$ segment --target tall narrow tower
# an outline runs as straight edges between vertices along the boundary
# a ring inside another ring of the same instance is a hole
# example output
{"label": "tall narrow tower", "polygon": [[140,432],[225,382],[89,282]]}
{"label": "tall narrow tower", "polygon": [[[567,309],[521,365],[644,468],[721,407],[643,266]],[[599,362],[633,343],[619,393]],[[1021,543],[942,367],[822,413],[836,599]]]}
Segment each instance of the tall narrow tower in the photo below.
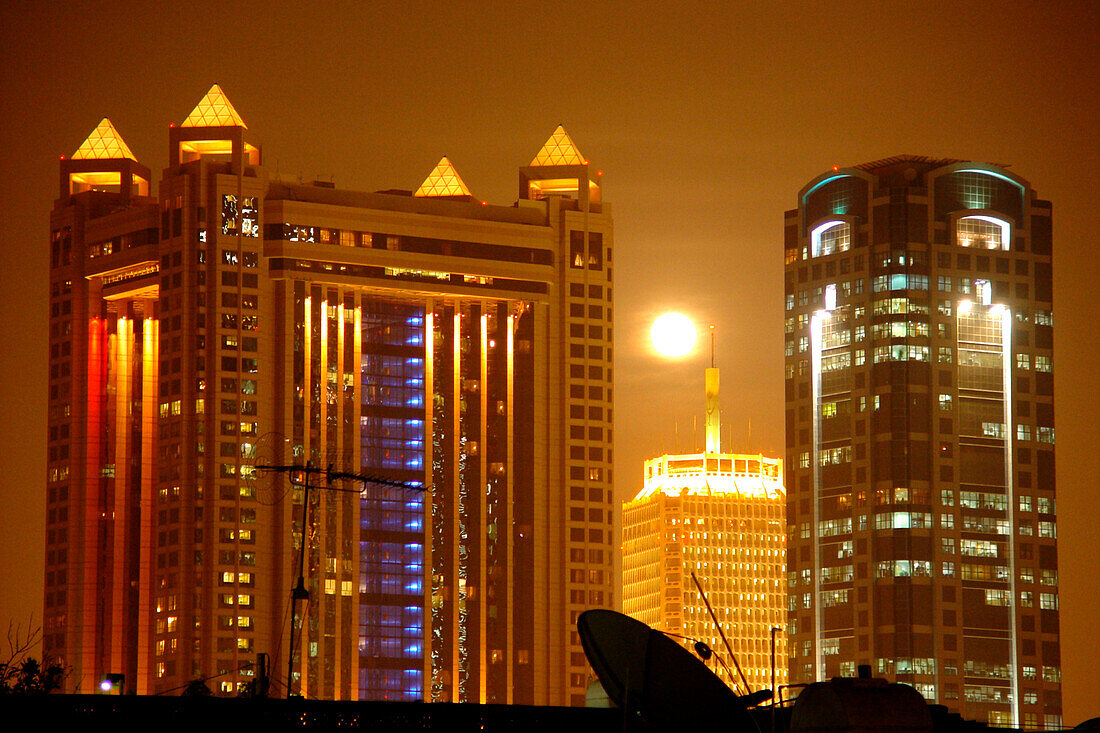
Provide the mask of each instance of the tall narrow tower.
{"label": "tall narrow tower", "polygon": [[[689,650],[694,640],[703,641],[733,668],[720,635],[691,576],[695,574],[707,594],[725,634],[753,690],[771,687],[773,660],[776,668],[775,685],[787,684],[786,640],[783,631],[786,618],[784,519],[786,497],[781,460],[760,455],[724,453],[720,450],[718,411],[718,368],[706,368],[706,449],[701,453],[662,456],[645,461],[642,490],[623,505],[623,547],[622,580],[624,613],[682,640]],[[743,681],[716,661],[711,663],[721,678],[744,694]],[[774,660],[771,653],[773,637],[776,643]]]}
{"label": "tall narrow tower", "polygon": [[854,674],[858,664],[870,664],[876,674],[914,685],[924,696],[972,718],[998,725],[1059,727],[1061,718],[1052,359],[1051,207],[1022,178],[1002,167],[965,161],[902,156],[820,174],[799,192],[798,208],[786,214],[786,431],[790,485],[788,515],[791,681],[807,682]]}

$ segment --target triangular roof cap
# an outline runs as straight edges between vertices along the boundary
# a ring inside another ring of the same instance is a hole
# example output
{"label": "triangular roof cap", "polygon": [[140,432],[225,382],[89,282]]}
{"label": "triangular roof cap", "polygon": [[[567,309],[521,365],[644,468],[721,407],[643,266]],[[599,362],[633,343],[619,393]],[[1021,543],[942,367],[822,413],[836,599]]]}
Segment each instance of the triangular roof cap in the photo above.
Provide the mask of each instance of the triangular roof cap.
{"label": "triangular roof cap", "polygon": [[109,119],[105,117],[102,120],[71,157],[74,160],[97,160],[126,159],[137,160],[133,153],[121,137]]}
{"label": "triangular roof cap", "polygon": [[562,125],[558,125],[556,129],[530,164],[530,166],[586,165],[587,161],[583,156]]}
{"label": "triangular roof cap", "polygon": [[424,181],[414,194],[415,197],[421,197],[471,196],[470,192],[447,157],[443,156],[434,169]]}
{"label": "triangular roof cap", "polygon": [[215,83],[182,123],[180,127],[206,127],[237,126],[247,129],[247,126],[231,104],[219,85]]}

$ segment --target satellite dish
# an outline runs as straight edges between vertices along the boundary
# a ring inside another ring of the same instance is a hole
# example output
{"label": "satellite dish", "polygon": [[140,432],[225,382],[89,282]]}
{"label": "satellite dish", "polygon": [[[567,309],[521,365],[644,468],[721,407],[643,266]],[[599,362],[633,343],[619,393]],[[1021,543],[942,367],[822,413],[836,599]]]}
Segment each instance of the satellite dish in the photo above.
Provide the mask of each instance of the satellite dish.
{"label": "satellite dish", "polygon": [[666,635],[624,614],[603,609],[582,612],[577,623],[581,643],[587,658],[610,699],[623,709],[626,725],[635,730],[656,731],[690,728],[697,731],[718,729],[735,733],[739,731],[759,733],[759,729],[741,698],[702,662]]}

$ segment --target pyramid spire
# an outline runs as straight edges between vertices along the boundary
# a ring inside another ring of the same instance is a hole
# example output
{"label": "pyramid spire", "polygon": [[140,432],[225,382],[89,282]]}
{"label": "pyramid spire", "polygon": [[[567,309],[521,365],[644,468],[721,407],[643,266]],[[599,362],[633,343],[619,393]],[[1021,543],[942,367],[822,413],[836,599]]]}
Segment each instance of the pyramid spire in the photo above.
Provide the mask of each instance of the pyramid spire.
{"label": "pyramid spire", "polygon": [[109,119],[105,117],[102,120],[71,157],[74,160],[84,160],[137,159],[118,133]]}
{"label": "pyramid spire", "polygon": [[243,120],[238,114],[218,84],[215,83],[182,123],[180,127],[216,127],[223,126],[248,128]]}
{"label": "pyramid spire", "polygon": [[532,161],[530,166],[585,165],[587,162],[562,125],[558,125],[553,133]]}
{"label": "pyramid spire", "polygon": [[447,157],[443,156],[434,169],[415,192],[414,196],[422,197],[471,196],[470,192]]}

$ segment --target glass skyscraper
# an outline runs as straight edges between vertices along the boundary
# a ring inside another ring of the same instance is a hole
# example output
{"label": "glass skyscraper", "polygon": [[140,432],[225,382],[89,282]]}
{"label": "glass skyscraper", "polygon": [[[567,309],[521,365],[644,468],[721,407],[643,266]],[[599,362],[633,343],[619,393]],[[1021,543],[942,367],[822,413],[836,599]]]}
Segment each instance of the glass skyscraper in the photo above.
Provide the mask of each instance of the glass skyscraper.
{"label": "glass skyscraper", "polygon": [[982,722],[1035,728],[1060,726],[1061,712],[1054,442],[1051,204],[1038,198],[1027,181],[1002,166],[915,156],[901,156],[827,172],[807,183],[785,221],[785,363],[788,518],[789,653],[792,683],[854,675],[857,665],[870,664],[875,674],[914,685],[926,698]]}

